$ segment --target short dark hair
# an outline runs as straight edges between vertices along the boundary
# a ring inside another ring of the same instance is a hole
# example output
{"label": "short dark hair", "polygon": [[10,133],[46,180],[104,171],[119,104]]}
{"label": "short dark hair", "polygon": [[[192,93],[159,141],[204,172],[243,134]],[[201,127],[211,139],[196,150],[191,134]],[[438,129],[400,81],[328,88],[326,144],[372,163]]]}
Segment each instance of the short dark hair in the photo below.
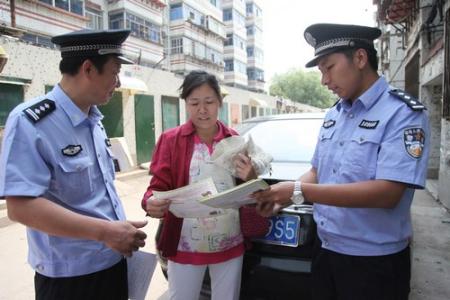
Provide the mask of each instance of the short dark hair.
{"label": "short dark hair", "polygon": [[104,66],[112,55],[99,55],[101,56],[81,57],[67,57],[63,58],[60,62],[59,67],[61,73],[71,75],[73,76],[77,74],[81,66],[86,60],[90,60],[94,66],[95,66],[99,73],[103,73],[103,68]]}
{"label": "short dark hair", "polygon": [[339,52],[343,53],[348,59],[352,59],[355,52],[359,49],[363,49],[366,51],[368,58],[369,63],[371,67],[374,71],[377,71],[378,69],[378,61],[377,52],[375,49],[357,48],[349,48],[351,49],[347,49],[340,51]]}
{"label": "short dark hair", "polygon": [[204,71],[198,70],[194,70],[189,73],[185,78],[182,84],[179,89],[181,91],[180,98],[186,100],[192,92],[194,90],[204,84],[206,84],[213,89],[219,100],[222,104],[222,95],[220,89],[219,83],[216,77],[213,75]]}

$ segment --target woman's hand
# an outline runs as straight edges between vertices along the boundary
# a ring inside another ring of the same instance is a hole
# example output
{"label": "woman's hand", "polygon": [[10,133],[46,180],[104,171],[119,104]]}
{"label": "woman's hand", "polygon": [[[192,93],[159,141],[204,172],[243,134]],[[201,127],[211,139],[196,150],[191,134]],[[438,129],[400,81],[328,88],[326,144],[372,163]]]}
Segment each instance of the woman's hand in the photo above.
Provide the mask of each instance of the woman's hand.
{"label": "woman's hand", "polygon": [[251,162],[251,158],[243,154],[239,153],[234,159],[233,164],[234,162],[236,172],[236,176],[244,181],[247,181],[251,179],[256,179],[257,175],[255,171]]}
{"label": "woman's hand", "polygon": [[155,196],[152,196],[147,200],[146,205],[146,211],[148,215],[154,218],[162,218],[168,210],[171,201],[167,199],[162,200],[158,200],[153,197]]}

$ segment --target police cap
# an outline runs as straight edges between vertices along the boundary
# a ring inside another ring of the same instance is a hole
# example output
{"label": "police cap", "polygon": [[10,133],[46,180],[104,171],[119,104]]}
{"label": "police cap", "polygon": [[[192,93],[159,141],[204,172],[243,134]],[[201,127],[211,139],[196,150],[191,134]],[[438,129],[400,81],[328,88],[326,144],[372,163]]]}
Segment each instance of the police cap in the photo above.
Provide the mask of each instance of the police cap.
{"label": "police cap", "polygon": [[353,48],[357,49],[361,48],[376,51],[374,47],[373,41],[381,35],[381,30],[377,28],[364,26],[340,24],[318,23],[320,24],[314,24],[305,29],[304,36],[306,40],[315,50],[315,58],[306,64],[306,67],[312,67],[317,65],[319,59],[326,55],[342,50]]}
{"label": "police cap", "polygon": [[130,60],[123,56],[121,45],[126,40],[130,33],[130,30],[80,30],[52,37],[51,41],[55,44],[59,46],[62,58],[77,57],[88,57],[106,55],[116,55],[122,64],[133,64],[133,61]]}

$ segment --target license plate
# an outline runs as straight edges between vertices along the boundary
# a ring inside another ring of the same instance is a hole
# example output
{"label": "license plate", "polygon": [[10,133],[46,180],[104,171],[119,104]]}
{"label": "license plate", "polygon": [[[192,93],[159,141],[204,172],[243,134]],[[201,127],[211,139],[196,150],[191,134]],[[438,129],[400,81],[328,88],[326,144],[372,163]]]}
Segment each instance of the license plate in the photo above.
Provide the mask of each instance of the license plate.
{"label": "license plate", "polygon": [[279,245],[293,247],[297,247],[299,243],[299,237],[298,233],[300,228],[300,217],[293,215],[280,215],[274,216],[269,219],[270,223],[269,231],[264,238],[260,239],[262,242],[266,243]]}

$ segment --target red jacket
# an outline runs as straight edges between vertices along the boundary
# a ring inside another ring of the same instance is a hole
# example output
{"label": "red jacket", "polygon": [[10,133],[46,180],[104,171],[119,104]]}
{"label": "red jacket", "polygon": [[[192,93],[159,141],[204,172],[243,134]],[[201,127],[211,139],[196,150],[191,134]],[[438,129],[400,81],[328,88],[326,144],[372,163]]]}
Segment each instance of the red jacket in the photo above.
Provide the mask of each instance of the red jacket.
{"label": "red jacket", "polygon": [[[189,169],[194,147],[194,143],[195,127],[190,120],[183,125],[168,130],[161,135],[158,141],[151,161],[150,172],[153,176],[142,200],[142,207],[145,209],[147,199],[153,194],[153,190],[162,191],[172,190],[189,184]],[[157,245],[158,249],[164,257],[170,257],[176,255],[181,232],[183,219],[175,216],[169,211],[164,217],[162,230]],[[227,137],[238,134],[233,129],[229,128],[218,120],[219,131],[222,131],[224,136]]]}

